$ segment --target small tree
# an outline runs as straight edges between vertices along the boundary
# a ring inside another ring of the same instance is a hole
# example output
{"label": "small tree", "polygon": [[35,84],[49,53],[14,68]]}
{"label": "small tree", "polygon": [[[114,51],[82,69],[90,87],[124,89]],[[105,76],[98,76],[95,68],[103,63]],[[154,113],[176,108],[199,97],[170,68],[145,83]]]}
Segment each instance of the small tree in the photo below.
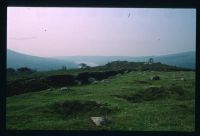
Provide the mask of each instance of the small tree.
{"label": "small tree", "polygon": [[155,62],[154,61],[153,58],[150,58],[148,62],[149,63],[151,64]]}
{"label": "small tree", "polygon": [[35,72],[35,71],[27,67],[22,67],[17,69],[18,72],[27,73],[31,73]]}
{"label": "small tree", "polygon": [[16,72],[17,71],[13,68],[7,68],[7,74],[15,74]]}
{"label": "small tree", "polygon": [[67,70],[67,67],[66,66],[62,66],[62,70],[65,71]]}
{"label": "small tree", "polygon": [[88,65],[84,63],[83,63],[78,64],[82,67],[80,68],[88,68],[89,66]]}

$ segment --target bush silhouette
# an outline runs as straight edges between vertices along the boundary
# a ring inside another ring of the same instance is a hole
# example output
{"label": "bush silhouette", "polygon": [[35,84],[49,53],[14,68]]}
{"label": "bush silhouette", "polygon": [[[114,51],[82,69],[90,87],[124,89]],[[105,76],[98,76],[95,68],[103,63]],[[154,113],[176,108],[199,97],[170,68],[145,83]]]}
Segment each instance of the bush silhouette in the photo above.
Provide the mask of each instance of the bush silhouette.
{"label": "bush silhouette", "polygon": [[7,74],[15,74],[16,72],[17,71],[13,68],[7,68]]}
{"label": "bush silhouette", "polygon": [[17,69],[18,72],[27,73],[32,73],[36,71],[34,70],[33,70],[27,67],[22,67]]}

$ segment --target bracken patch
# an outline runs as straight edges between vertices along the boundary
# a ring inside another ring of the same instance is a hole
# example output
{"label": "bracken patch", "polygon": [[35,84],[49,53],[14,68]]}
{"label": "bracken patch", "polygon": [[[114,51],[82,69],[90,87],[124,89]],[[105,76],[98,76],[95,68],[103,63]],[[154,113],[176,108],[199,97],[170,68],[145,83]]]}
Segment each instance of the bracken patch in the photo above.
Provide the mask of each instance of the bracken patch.
{"label": "bracken patch", "polygon": [[109,114],[112,110],[112,109],[108,107],[108,104],[104,104],[98,103],[95,101],[90,101],[72,100],[65,100],[67,101],[57,102],[56,102],[52,104],[47,108],[46,108],[45,112],[48,112],[61,114],[65,116],[72,115],[84,114],[99,115],[104,115]]}
{"label": "bracken patch", "polygon": [[146,101],[150,101],[157,100],[169,97],[169,96],[182,97],[184,96],[185,92],[185,91],[182,87],[178,86],[171,86],[167,87],[150,87],[143,90],[137,91],[136,93],[128,95],[114,95],[117,97],[125,99],[128,101],[135,103]]}

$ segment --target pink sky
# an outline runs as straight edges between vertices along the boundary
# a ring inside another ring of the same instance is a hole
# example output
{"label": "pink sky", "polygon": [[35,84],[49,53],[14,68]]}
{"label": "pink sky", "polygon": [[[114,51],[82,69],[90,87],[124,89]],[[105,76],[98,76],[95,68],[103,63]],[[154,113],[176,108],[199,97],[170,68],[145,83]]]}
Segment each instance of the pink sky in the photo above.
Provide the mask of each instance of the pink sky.
{"label": "pink sky", "polygon": [[146,9],[124,8],[45,8],[23,7],[8,7],[7,40],[7,48],[23,53],[38,56],[48,57],[53,56],[98,56],[136,56],[159,55],[187,51],[195,50],[196,38],[196,9]]}

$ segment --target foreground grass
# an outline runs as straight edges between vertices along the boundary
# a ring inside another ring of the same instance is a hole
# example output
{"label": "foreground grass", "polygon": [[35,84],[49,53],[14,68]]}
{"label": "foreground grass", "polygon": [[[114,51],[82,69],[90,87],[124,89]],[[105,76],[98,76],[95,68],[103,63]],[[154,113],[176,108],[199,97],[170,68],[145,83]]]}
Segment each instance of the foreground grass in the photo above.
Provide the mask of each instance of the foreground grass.
{"label": "foreground grass", "polygon": [[[111,130],[134,131],[194,131],[195,119],[195,74],[194,72],[133,72],[122,75],[118,75],[107,79],[107,82],[99,82],[95,84],[71,87],[70,90],[65,90],[61,91],[58,89],[53,88],[50,90],[46,90],[39,92],[28,93],[11,97],[7,97],[6,108],[6,125],[7,129],[22,130]],[[110,122],[100,127],[95,126],[90,119],[91,116],[105,116]],[[149,77],[154,75],[159,75],[162,80],[154,81],[150,81]],[[151,87],[160,89],[161,91],[144,93]],[[176,77],[184,77],[187,81],[177,80],[172,80]],[[185,93],[181,95],[175,92],[179,90]],[[67,104],[67,107],[62,106],[63,102]],[[169,90],[164,92],[163,93],[163,88]],[[146,97],[153,98],[148,100]],[[77,107],[78,104],[82,108]],[[65,109],[69,107],[72,109]],[[76,106],[77,108],[72,108]]]}

